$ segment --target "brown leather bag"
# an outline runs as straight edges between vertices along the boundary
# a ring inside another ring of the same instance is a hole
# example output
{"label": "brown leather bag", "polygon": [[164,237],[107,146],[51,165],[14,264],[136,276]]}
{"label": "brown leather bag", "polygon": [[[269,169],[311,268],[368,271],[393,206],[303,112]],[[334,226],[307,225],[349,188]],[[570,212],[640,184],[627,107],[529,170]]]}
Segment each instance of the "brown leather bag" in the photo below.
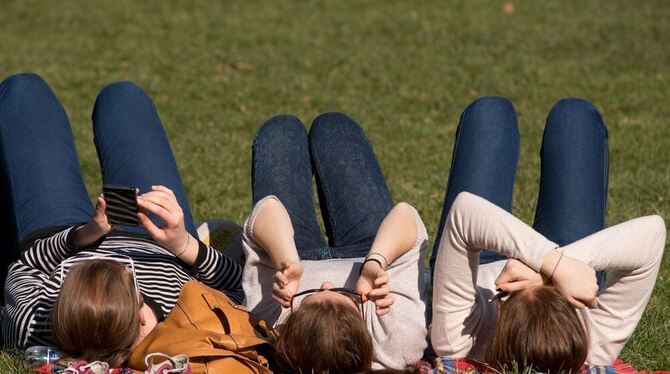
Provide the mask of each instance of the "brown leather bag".
{"label": "brown leather bag", "polygon": [[208,287],[197,281],[189,281],[182,289],[177,303],[168,316],[151,331],[134,350],[129,361],[129,366],[134,369],[145,370],[144,357],[150,353],[159,352],[169,355],[185,354],[189,357],[193,374],[203,373],[260,374],[271,373],[269,362],[273,353],[274,331],[267,326],[266,322],[257,318],[244,307],[233,302],[222,292]]}

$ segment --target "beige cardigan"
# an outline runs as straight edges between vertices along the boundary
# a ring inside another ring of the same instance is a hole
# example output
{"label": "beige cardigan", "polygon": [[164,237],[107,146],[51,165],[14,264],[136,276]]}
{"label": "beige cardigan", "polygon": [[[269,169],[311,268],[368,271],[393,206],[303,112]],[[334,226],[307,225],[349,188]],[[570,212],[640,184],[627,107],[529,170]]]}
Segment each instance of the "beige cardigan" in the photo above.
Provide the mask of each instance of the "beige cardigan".
{"label": "beige cardigan", "polygon": [[[483,360],[485,349],[496,323],[498,303],[489,303],[488,299],[495,293],[494,281],[502,270],[505,260],[479,266],[479,248],[486,248],[520,260],[538,272],[547,253],[558,246],[509,213],[484,199],[463,191],[455,200],[447,218],[436,261],[433,294],[433,321],[431,329],[432,343],[437,355]],[[634,219],[605,229],[562,248],[564,255],[588,264],[597,270],[608,270],[610,273],[606,283],[598,293],[598,306],[594,309],[582,309],[577,312],[587,329],[590,342],[587,365],[609,365],[614,362],[638,323],[651,295],[661,262],[666,236],[664,221],[660,216],[654,215]]]}

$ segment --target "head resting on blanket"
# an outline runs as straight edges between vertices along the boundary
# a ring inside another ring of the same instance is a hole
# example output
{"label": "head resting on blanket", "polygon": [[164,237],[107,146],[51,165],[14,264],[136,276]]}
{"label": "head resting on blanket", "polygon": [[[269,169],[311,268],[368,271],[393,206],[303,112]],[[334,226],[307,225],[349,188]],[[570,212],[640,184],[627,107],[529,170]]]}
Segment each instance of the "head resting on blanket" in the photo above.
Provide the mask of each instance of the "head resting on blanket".
{"label": "head resting on blanket", "polygon": [[586,361],[588,346],[588,337],[585,329],[571,304],[554,287],[542,286],[532,288],[513,294],[507,301],[503,302],[493,336],[488,345],[486,355],[486,362],[498,370],[506,369],[511,370],[516,366],[519,372],[532,367],[533,371],[548,372],[561,372],[578,371]]}
{"label": "head resting on blanket", "polygon": [[140,334],[140,299],[134,285],[133,275],[125,266],[117,262],[101,260],[90,260],[74,266],[69,272],[62,285],[52,311],[52,329],[54,340],[58,348],[69,357],[92,361],[99,360],[108,362],[112,367],[123,366]]}

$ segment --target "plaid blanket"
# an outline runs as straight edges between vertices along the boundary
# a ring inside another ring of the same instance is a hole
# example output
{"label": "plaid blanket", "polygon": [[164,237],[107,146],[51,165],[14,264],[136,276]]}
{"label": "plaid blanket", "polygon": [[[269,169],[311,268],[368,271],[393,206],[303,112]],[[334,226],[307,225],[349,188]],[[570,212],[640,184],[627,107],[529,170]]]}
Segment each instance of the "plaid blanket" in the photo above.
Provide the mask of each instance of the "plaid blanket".
{"label": "plaid blanket", "polygon": [[[424,360],[420,361],[418,366],[420,374],[434,374],[457,373],[470,373],[474,374],[497,373],[484,364],[473,360],[450,358],[452,357],[438,357],[431,360]],[[670,371],[656,371],[652,372],[638,371],[629,364],[617,359],[612,366],[598,367],[585,365],[582,369],[580,374],[663,374],[661,373],[670,374]]]}

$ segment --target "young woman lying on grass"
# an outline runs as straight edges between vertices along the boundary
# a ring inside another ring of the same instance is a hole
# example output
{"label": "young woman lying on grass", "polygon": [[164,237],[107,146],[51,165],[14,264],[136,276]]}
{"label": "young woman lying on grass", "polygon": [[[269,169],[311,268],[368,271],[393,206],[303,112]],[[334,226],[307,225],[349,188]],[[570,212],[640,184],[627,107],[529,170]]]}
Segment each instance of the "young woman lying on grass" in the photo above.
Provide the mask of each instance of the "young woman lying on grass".
{"label": "young woman lying on grass", "polygon": [[[442,220],[434,254],[433,313],[431,337],[437,355],[484,361],[496,370],[531,369],[543,372],[578,371],[583,365],[611,366],[635,329],[652,292],[662,257],[666,233],[663,219],[658,216],[641,217],[603,230],[607,187],[607,131],[597,110],[588,102],[573,99],[561,100],[552,110],[548,117],[543,139],[540,189],[534,225],[530,227],[510,214],[514,177],[518,155],[519,138],[514,109],[507,100],[500,98],[483,98],[470,105],[462,115],[457,134]],[[595,271],[609,271],[608,279],[598,288]],[[507,299],[490,301],[497,292],[511,294]]]}
{"label": "young woman lying on grass", "polygon": [[33,74],[22,74],[7,78],[0,86],[0,190],[10,209],[2,212],[2,224],[12,228],[12,238],[3,238],[20,259],[10,265],[5,291],[5,314],[2,326],[4,341],[8,347],[21,348],[32,345],[55,345],[68,357],[89,361],[102,360],[114,367],[122,366],[134,346],[156,326],[174,307],[182,285],[195,278],[210,286],[224,291],[235,301],[242,302],[241,266],[196,239],[196,230],[173,155],[156,110],[148,96],[137,86],[129,82],[112,83],[100,92],[93,111],[93,130],[104,184],[138,187],[143,192],[138,198],[140,227],[111,228],[105,213],[106,200],[99,196],[95,210],[90,201],[82,177],[67,115],[56,97],[43,79]]}
{"label": "young woman lying on grass", "polygon": [[[308,135],[302,123],[295,117],[285,115],[273,117],[261,127],[254,141],[252,175],[254,208],[245,225],[244,245],[247,258],[244,270],[243,283],[247,305],[257,316],[279,326],[279,338],[276,344],[279,362],[287,369],[304,372],[355,373],[384,368],[401,369],[421,359],[426,344],[422,273],[426,231],[415,209],[404,203],[394,206],[376,157],[361,128],[348,117],[339,113],[326,113],[315,119]],[[317,221],[313,204],[312,177],[314,172],[324,221],[329,242],[325,242]]]}

